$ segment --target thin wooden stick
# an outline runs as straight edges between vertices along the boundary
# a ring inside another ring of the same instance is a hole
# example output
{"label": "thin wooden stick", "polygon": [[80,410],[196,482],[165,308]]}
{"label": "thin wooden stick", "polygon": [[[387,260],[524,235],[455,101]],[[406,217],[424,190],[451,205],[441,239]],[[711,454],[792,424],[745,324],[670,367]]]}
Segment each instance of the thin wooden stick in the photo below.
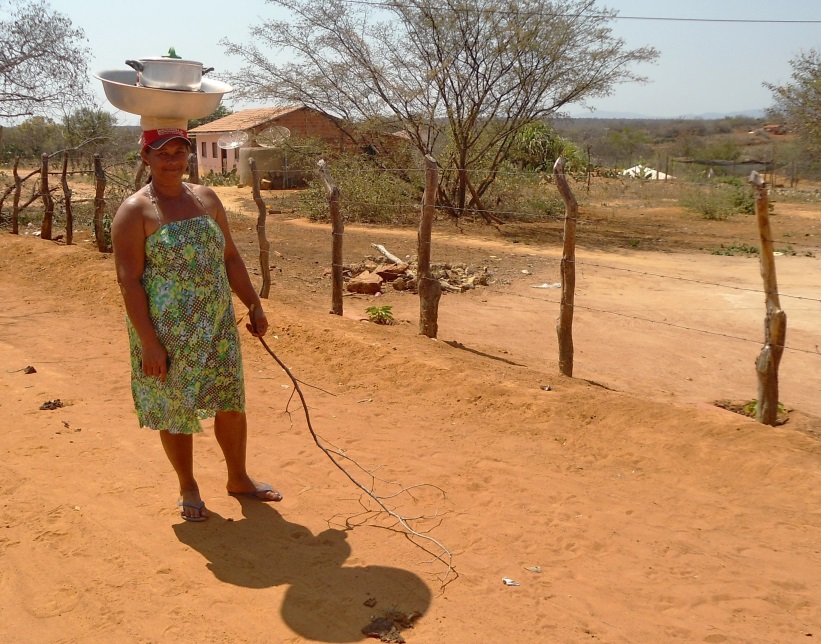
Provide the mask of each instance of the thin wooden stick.
{"label": "thin wooden stick", "polygon": [[453,571],[453,553],[436,539],[428,535],[421,533],[414,529],[407,523],[409,519],[388,508],[380,497],[361,483],[336,461],[334,454],[341,456],[350,461],[355,462],[350,457],[339,452],[332,452],[322,445],[311,423],[307,402],[297,380],[290,370],[270,348],[261,336],[259,340],[265,349],[290,378],[299,397],[304,411],[309,431],[315,443],[326,455],[337,468],[342,471],[351,482],[377,503],[382,510],[397,521],[410,536],[430,542],[440,549],[441,553],[432,553],[434,557],[433,561],[441,561],[447,565],[445,576],[439,579],[444,586]]}

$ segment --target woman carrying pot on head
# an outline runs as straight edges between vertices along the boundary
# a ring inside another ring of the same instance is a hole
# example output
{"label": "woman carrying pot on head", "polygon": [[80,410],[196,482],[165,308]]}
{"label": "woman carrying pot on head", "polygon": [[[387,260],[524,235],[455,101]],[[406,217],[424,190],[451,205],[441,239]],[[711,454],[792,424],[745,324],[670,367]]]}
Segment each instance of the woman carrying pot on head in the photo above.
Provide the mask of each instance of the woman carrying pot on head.
{"label": "woman carrying pot on head", "polygon": [[179,479],[181,516],[188,521],[203,521],[208,515],[193,472],[193,434],[201,431],[199,418],[215,417],[214,432],[227,464],[227,492],[266,501],[280,501],[283,496],[269,485],[252,480],[246,470],[247,429],[241,352],[231,296],[232,289],[249,310],[249,331],[256,337],[265,335],[269,324],[243,261],[231,237],[223,204],[210,188],[182,182],[191,145],[184,128],[169,128],[143,131],[141,157],[151,172],[151,182],[124,201],[112,222],[112,237],[118,281],[125,301],[132,368],[132,391],[140,426],[159,430],[163,448]]}

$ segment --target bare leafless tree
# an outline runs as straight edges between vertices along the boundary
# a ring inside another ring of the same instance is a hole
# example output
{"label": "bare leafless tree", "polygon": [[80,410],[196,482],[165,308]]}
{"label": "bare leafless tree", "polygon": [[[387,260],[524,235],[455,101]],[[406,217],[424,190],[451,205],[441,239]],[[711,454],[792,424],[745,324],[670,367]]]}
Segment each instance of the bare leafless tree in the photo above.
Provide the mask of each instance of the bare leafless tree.
{"label": "bare leafless tree", "polygon": [[[434,154],[443,168],[440,200],[456,214],[477,205],[508,153],[516,133],[531,122],[548,117],[567,105],[610,94],[619,83],[644,80],[633,71],[633,64],[655,60],[657,51],[648,47],[627,49],[623,40],[614,36],[609,25],[618,13],[598,7],[595,0],[412,0],[356,3],[339,0],[267,0],[286,10],[288,19],[263,21],[251,27],[247,44],[222,41],[229,54],[239,56],[246,65],[228,77],[240,97],[284,103],[297,102],[338,115],[372,132],[375,124],[403,131],[422,154]],[[349,132],[359,142],[359,133]]]}
{"label": "bare leafless tree", "polygon": [[88,100],[88,78],[86,61],[89,55],[83,31],[75,27],[67,16],[54,10],[43,0],[0,0],[0,118],[8,118],[64,112],[72,106]]}

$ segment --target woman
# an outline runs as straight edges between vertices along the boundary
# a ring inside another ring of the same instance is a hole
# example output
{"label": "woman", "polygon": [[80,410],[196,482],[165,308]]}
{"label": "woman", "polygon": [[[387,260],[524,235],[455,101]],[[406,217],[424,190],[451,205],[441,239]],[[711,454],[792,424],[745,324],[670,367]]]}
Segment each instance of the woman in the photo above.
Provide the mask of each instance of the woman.
{"label": "woman", "polygon": [[200,432],[199,418],[214,417],[214,433],[227,461],[227,492],[267,501],[281,501],[282,495],[267,484],[254,482],[246,471],[247,432],[242,361],[231,296],[231,288],[249,310],[249,331],[258,338],[267,332],[268,322],[242,259],[231,238],[224,207],[211,188],[182,183],[190,148],[188,136],[182,128],[144,131],[141,156],[151,171],[151,182],[122,203],[111,225],[117,276],[125,303],[131,352],[133,394],[140,425],[158,430],[167,456],[178,476],[180,489],[178,504],[183,519],[202,522],[208,515],[193,473],[193,433]]}

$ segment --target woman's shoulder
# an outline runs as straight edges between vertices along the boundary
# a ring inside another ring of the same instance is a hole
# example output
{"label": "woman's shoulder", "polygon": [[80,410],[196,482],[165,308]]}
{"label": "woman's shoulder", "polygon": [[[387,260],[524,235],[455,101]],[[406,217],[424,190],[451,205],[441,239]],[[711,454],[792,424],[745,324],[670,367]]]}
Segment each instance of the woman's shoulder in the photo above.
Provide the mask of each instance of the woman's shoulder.
{"label": "woman's shoulder", "polygon": [[114,218],[125,219],[130,219],[136,217],[142,217],[146,208],[150,206],[150,201],[147,194],[147,188],[145,187],[130,195],[124,200],[118,208]]}
{"label": "woman's shoulder", "polygon": [[185,183],[184,185],[194,194],[201,198],[214,199],[218,200],[218,196],[210,187],[200,184]]}
{"label": "woman's shoulder", "polygon": [[197,198],[210,214],[216,216],[222,208],[222,203],[218,195],[210,187],[199,184],[192,184],[186,183],[185,185],[192,194]]}

